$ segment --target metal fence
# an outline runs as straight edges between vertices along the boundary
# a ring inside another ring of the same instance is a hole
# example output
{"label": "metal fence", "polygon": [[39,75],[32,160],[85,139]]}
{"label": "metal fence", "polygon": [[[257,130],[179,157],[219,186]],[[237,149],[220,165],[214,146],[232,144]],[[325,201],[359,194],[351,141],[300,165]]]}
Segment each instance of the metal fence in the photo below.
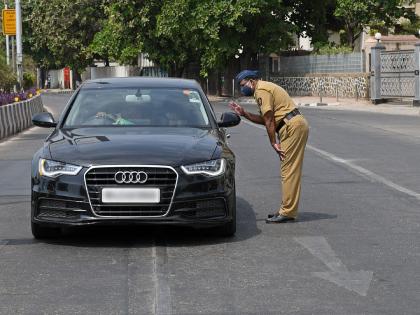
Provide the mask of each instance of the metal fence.
{"label": "metal fence", "polygon": [[356,73],[365,72],[364,53],[351,53],[349,54],[327,55],[314,55],[302,56],[280,57],[280,65],[279,74],[285,76],[299,75],[311,73]]}

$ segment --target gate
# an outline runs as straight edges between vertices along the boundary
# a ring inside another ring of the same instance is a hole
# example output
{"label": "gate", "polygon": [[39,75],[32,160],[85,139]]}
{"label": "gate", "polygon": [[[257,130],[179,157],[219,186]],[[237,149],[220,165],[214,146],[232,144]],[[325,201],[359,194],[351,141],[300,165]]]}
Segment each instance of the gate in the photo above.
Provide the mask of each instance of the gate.
{"label": "gate", "polygon": [[381,98],[396,98],[415,97],[415,77],[414,73],[415,69],[415,59],[414,50],[407,50],[405,51],[382,51],[380,56],[381,72],[381,89],[380,87]]}
{"label": "gate", "polygon": [[385,99],[400,98],[412,98],[414,106],[420,106],[420,79],[419,75],[420,63],[420,43],[415,43],[415,50],[389,51],[385,51],[385,47],[379,43],[372,48],[371,61],[371,99],[374,104],[382,103]]}

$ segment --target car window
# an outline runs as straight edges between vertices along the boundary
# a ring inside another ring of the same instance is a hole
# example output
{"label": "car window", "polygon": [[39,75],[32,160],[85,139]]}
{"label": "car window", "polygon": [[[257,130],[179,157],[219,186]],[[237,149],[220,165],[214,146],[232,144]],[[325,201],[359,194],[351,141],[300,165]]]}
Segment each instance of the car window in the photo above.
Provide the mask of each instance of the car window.
{"label": "car window", "polygon": [[85,88],[79,92],[71,107],[64,123],[64,127],[101,126],[143,126],[188,127],[209,127],[209,119],[201,97],[198,91],[191,89],[182,89],[154,88],[150,89],[134,88],[97,88],[93,89]]}

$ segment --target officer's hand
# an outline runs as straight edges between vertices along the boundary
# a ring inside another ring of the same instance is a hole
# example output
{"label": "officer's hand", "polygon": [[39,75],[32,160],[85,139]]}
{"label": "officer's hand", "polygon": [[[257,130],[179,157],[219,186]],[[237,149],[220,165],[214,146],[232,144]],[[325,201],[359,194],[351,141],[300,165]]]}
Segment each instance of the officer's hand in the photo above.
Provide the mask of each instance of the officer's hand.
{"label": "officer's hand", "polygon": [[281,162],[282,161],[284,160],[286,156],[284,150],[281,149],[281,145],[277,143],[273,144],[272,145],[274,149],[278,154],[280,158]]}
{"label": "officer's hand", "polygon": [[245,110],[238,104],[232,101],[229,103],[229,107],[237,114],[241,116],[244,116],[245,114]]}

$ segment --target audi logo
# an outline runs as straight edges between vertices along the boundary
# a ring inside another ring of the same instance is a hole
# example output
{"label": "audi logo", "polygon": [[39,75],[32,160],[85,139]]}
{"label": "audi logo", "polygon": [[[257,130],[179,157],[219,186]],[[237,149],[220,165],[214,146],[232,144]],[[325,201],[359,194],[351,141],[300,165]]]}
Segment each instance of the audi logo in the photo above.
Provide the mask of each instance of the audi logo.
{"label": "audi logo", "polygon": [[141,184],[145,183],[148,179],[148,174],[143,171],[120,171],[116,173],[114,177],[115,181],[119,184],[135,184],[139,183]]}

